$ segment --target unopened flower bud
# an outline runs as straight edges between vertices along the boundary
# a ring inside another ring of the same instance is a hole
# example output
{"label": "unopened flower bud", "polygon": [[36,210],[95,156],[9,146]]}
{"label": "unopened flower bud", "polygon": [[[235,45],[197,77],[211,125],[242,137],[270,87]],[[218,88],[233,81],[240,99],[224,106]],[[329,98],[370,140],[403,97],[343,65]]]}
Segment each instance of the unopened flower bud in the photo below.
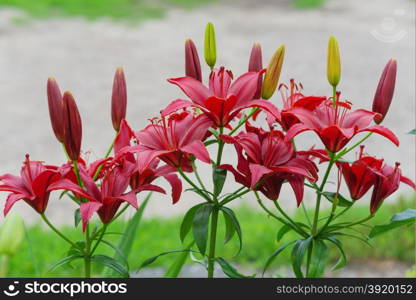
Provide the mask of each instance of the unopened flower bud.
{"label": "unopened flower bud", "polygon": [[267,67],[265,76],[263,81],[262,90],[262,98],[267,99],[271,98],[275,91],[277,87],[279,80],[281,72],[284,59],[285,50],[285,46],[283,45],[276,50]]}
{"label": "unopened flower bud", "polygon": [[4,220],[4,221],[0,228],[0,254],[10,256],[14,255],[17,251],[23,240],[24,236],[24,227],[23,222],[21,217],[17,215],[9,214]]}
{"label": "unopened flower bud", "polygon": [[66,151],[68,155],[71,160],[78,160],[80,154],[82,135],[82,125],[81,120],[77,106],[75,100],[70,92],[66,91],[63,96],[63,109],[64,134],[64,143]]}
{"label": "unopened flower bud", "polygon": [[392,99],[394,92],[396,78],[397,68],[397,61],[394,59],[390,59],[386,65],[383,71],[378,84],[376,92],[374,97],[372,110],[382,115],[380,118],[377,117],[373,120],[378,124],[382,122],[389,109]]}
{"label": "unopened flower bud", "polygon": [[202,82],[202,77],[200,61],[196,47],[194,43],[191,39],[187,39],[185,43],[185,72],[186,76],[194,78],[199,81]]}
{"label": "unopened flower bud", "polygon": [[205,60],[208,65],[212,70],[215,65],[216,61],[216,46],[215,31],[214,27],[212,23],[208,23],[206,26],[205,34],[204,51]]}
{"label": "unopened flower bud", "polygon": [[341,73],[341,69],[340,54],[337,39],[333,36],[332,35],[329,39],[328,46],[327,67],[327,78],[329,82],[333,87],[337,86],[340,80]]}
{"label": "unopened flower bud", "polygon": [[[249,72],[259,72],[261,71],[263,67],[262,62],[262,54],[261,45],[258,43],[254,43],[251,51],[248,69]],[[262,82],[262,77],[264,76],[260,75],[258,81],[258,87],[255,94],[253,99],[256,99],[260,98],[261,94]]]}
{"label": "unopened flower bud", "polygon": [[126,82],[124,73],[123,69],[121,67],[117,68],[114,78],[112,94],[111,109],[111,113],[113,128],[118,132],[120,128],[121,121],[126,118],[127,97]]}
{"label": "unopened flower bud", "polygon": [[49,112],[52,128],[56,137],[58,141],[62,143],[64,134],[63,119],[63,114],[62,116],[63,108],[63,104],[62,95],[58,85],[54,78],[49,78],[47,82],[47,92]]}

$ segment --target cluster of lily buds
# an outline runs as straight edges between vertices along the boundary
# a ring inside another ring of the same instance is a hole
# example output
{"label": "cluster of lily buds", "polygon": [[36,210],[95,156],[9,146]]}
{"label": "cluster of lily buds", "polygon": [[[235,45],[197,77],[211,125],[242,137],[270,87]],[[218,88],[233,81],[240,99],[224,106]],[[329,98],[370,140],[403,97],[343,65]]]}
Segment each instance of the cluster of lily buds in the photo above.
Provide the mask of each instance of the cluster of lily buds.
{"label": "cluster of lily buds", "polygon": [[[314,184],[318,179],[318,166],[315,161],[327,162],[346,149],[353,137],[363,132],[377,133],[399,146],[398,138],[387,128],[379,125],[386,115],[392,101],[397,67],[396,60],[390,60],[383,71],[374,98],[372,111],[362,109],[352,110],[351,102],[341,100],[341,93],[336,91],[341,77],[340,53],[337,40],[331,36],[328,43],[327,78],[333,89],[336,97],[305,95],[300,84],[292,80],[288,86],[279,83],[285,55],[285,45],[280,46],[275,52],[264,70],[261,45],[257,43],[253,44],[246,73],[237,76],[223,66],[215,67],[217,60],[215,30],[212,23],[208,23],[205,30],[204,53],[205,61],[210,68],[208,79],[204,84],[199,56],[195,43],[189,39],[185,41],[185,76],[167,79],[182,90],[186,97],[172,101],[143,129],[134,132],[126,120],[127,100],[126,80],[122,67],[115,71],[111,100],[111,121],[116,134],[113,157],[103,157],[92,163],[87,163],[81,152],[82,136],[82,123],[76,102],[72,94],[67,91],[62,94],[56,81],[51,77],[47,83],[47,93],[51,125],[57,140],[63,144],[69,160],[60,166],[51,166],[39,161],[31,161],[27,155],[19,177],[10,174],[0,175],[0,190],[9,192],[4,211],[5,215],[17,201],[23,200],[41,214],[45,212],[51,191],[59,190],[71,191],[74,201],[79,204],[84,229],[95,212],[104,224],[111,222],[123,201],[137,209],[137,193],[147,190],[165,193],[163,189],[152,183],[158,178],[163,178],[171,185],[173,204],[179,201],[183,186],[176,173],[194,172],[195,160],[214,165],[216,169],[233,173],[236,182],[250,189],[262,193],[271,200],[278,200],[282,186],[287,183],[292,187],[298,206],[302,201],[305,180]],[[373,192],[370,209],[374,213],[385,199],[398,189],[401,181],[415,188],[414,183],[402,175],[398,164],[394,167],[387,166],[383,161],[361,153],[359,159],[351,164],[346,162],[337,162],[353,200],[358,200],[373,186]],[[225,162],[213,162],[207,149],[210,137],[218,142],[233,145],[238,159],[236,166]],[[312,131],[323,144],[323,149],[296,149],[293,138],[306,131]],[[257,112],[263,112],[267,119],[268,129],[255,125],[250,119]],[[273,103],[272,98],[278,87],[284,102],[280,109]],[[243,112],[252,108],[253,114],[246,116]]]}

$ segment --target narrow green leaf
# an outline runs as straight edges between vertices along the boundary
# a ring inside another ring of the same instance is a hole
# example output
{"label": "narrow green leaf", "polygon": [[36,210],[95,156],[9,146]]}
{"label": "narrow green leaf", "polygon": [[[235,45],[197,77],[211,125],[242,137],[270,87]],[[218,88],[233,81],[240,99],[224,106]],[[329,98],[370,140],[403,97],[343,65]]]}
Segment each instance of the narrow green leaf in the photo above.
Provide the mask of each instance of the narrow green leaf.
{"label": "narrow green leaf", "polygon": [[74,255],[78,255],[83,256],[83,250],[85,249],[85,245],[86,245],[85,241],[78,241],[74,243],[76,244],[74,245],[77,247],[71,246],[67,253],[68,256]]}
{"label": "narrow green leaf", "polygon": [[229,215],[223,212],[224,219],[225,221],[226,229],[224,243],[225,245],[228,241],[232,240],[231,239],[234,235],[236,231],[234,225],[233,221]]}
{"label": "narrow green leaf", "polygon": [[161,253],[155,256],[149,258],[144,261],[139,268],[140,269],[141,269],[151,264],[159,258],[159,257],[174,253],[188,252],[186,253],[193,252],[198,253],[200,252],[190,249],[184,249],[182,250],[175,250],[164,252]]}
{"label": "narrow green leaf", "polygon": [[396,228],[407,225],[415,223],[416,219],[416,209],[408,209],[404,211],[396,214],[392,217],[389,223],[381,225],[378,225],[374,226],[369,235],[369,239],[379,235]]}
{"label": "narrow green leaf", "polygon": [[308,237],[307,239],[301,240],[297,240],[292,250],[292,264],[293,270],[297,278],[304,278],[301,268],[304,256],[306,251],[313,239],[313,237]]}
{"label": "narrow green leaf", "polygon": [[342,244],[336,237],[332,236],[328,236],[324,238],[337,246],[336,247],[340,250],[341,255],[339,259],[336,264],[332,267],[332,270],[336,270],[344,267],[347,261],[345,253],[342,247]]}
{"label": "narrow green leaf", "polygon": [[255,274],[250,276],[246,276],[240,273],[230,264],[223,258],[221,257],[217,257],[219,258],[215,258],[215,259],[223,270],[224,274],[231,278],[254,278],[255,276]]}
{"label": "narrow green leaf", "polygon": [[205,254],[208,236],[208,229],[210,216],[214,207],[212,203],[205,203],[205,205],[199,207],[196,212],[193,221],[192,225],[194,240],[199,250],[203,254]]}
{"label": "narrow green leaf", "polygon": [[416,128],[408,132],[408,134],[416,135]]}
{"label": "narrow green leaf", "polygon": [[276,238],[279,243],[281,240],[284,236],[284,235],[294,229],[290,226],[286,224],[282,226],[277,233],[277,238]]}
{"label": "narrow green leaf", "polygon": [[[137,231],[143,215],[143,213],[153,193],[149,193],[143,201],[137,212],[134,215],[128,222],[122,235],[117,248],[119,251],[115,250],[115,252],[113,256],[115,260],[123,259],[127,261],[130,254],[134,239],[137,238]],[[110,277],[117,276],[118,272],[113,269],[105,268],[103,271],[103,277]],[[123,252],[123,256],[119,255]]]}
{"label": "narrow green leaf", "polygon": [[313,243],[313,248],[312,252],[310,268],[309,272],[308,277],[316,278],[320,278],[324,274],[325,268],[326,263],[328,255],[328,249],[324,242],[321,240],[314,240]]}
{"label": "narrow green leaf", "polygon": [[[352,201],[348,200],[340,194],[339,193],[337,197],[338,201],[338,206],[341,207],[348,207],[352,205],[353,203]],[[332,203],[334,200],[337,194],[338,193],[330,192],[323,192],[322,195],[328,200]]]}
{"label": "narrow green leaf", "polygon": [[180,238],[183,244],[185,238],[191,229],[194,218],[196,212],[199,208],[200,207],[206,203],[201,203],[189,209],[186,213],[181,224],[180,231]]}
{"label": "narrow green leaf", "polygon": [[105,255],[98,254],[91,257],[91,260],[97,263],[107,267],[115,271],[120,274],[123,278],[127,278],[129,277],[129,273],[126,267],[121,263],[117,260],[113,258],[106,255]]}
{"label": "narrow green leaf", "polygon": [[80,210],[79,208],[75,210],[74,215],[74,223],[75,227],[77,227],[81,220]]}
{"label": "narrow green leaf", "polygon": [[296,242],[297,241],[292,241],[287,243],[286,243],[281,246],[272,253],[272,254],[268,259],[263,269],[263,273],[261,274],[265,275],[264,274],[270,265],[277,256],[284,250],[289,246]]}
{"label": "narrow green leaf", "polygon": [[[185,251],[181,253],[180,253],[176,260],[173,263],[168,269],[165,274],[164,277],[169,278],[177,278],[179,275],[185,263],[187,258],[188,258],[188,253],[190,252]],[[190,250],[194,243],[194,241],[193,241],[183,250]]]}
{"label": "narrow green leaf", "polygon": [[220,210],[224,212],[223,213],[228,215],[230,218],[237,233],[239,240],[239,249],[236,255],[238,255],[240,252],[242,248],[242,233],[240,225],[238,220],[234,212],[230,209],[226,207],[222,206],[221,205]]}
{"label": "narrow green leaf", "polygon": [[117,255],[122,261],[125,266],[129,269],[128,261],[125,255],[121,249],[112,243],[106,240],[101,240],[101,242],[107,245],[113,249]]}
{"label": "narrow green leaf", "polygon": [[216,197],[220,194],[222,190],[227,176],[227,172],[225,169],[213,168],[213,173],[212,175],[213,179],[214,193],[214,197]]}
{"label": "narrow green leaf", "polygon": [[50,272],[61,266],[68,264],[73,261],[79,259],[83,258],[84,257],[76,254],[72,254],[74,255],[70,255],[62,259],[56,263],[52,266],[51,266],[49,270]]}

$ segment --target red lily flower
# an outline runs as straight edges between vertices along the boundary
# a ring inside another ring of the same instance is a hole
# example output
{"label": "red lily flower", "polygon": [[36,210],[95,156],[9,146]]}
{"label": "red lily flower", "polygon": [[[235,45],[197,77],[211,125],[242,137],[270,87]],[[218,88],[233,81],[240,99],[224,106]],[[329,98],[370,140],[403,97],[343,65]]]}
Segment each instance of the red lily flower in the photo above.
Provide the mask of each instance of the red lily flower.
{"label": "red lily flower", "polygon": [[50,193],[48,189],[50,185],[60,178],[58,167],[45,165],[40,161],[29,161],[29,155],[26,155],[26,160],[22,168],[20,177],[9,174],[1,175],[0,179],[3,183],[0,187],[0,191],[12,192],[7,197],[4,210],[4,215],[6,215],[14,204],[18,201],[23,199],[28,204],[39,213],[41,214],[45,212],[48,202]]}
{"label": "red lily flower", "polygon": [[166,163],[176,169],[179,168],[188,172],[192,171],[190,160],[192,155],[203,162],[210,163],[209,154],[202,140],[206,135],[208,128],[212,125],[212,121],[206,116],[202,114],[197,116],[187,111],[178,114],[171,114],[168,118],[164,117],[160,119],[153,119],[151,124],[144,129],[135,133],[136,140],[140,143],[138,145],[124,148],[119,154],[120,156],[127,152],[138,153],[138,169],[140,173],[149,166],[154,159],[159,158]]}
{"label": "red lily flower", "polygon": [[[89,201],[80,203],[80,213],[83,224],[83,230],[85,230],[87,223],[94,213],[97,212],[101,220],[104,224],[108,224],[113,218],[122,203],[126,202],[137,209],[138,207],[136,194],[144,190],[155,191],[165,193],[161,188],[150,184],[144,185],[136,189],[126,192],[129,185],[130,178],[134,171],[135,165],[126,163],[123,166],[116,164],[104,172],[100,185],[94,182],[92,171],[95,167],[93,167],[89,173],[81,164],[79,169],[81,178],[86,190],[73,181],[73,178],[63,178],[49,186],[48,191],[57,190],[68,190],[72,192],[77,196]],[[98,164],[93,164],[97,167]]]}
{"label": "red lily flower", "polygon": [[[327,98],[323,96],[304,96],[301,92],[302,88],[302,84],[296,84],[292,78],[290,81],[290,89],[284,84],[280,85],[279,89],[283,102],[283,108],[280,112],[280,118],[276,120],[281,124],[283,131],[288,131],[294,124],[301,123],[299,119],[293,111],[293,110],[297,108],[301,108],[309,111],[313,111],[316,107],[322,104]],[[268,120],[273,120],[273,116],[270,114],[268,114]]]}
{"label": "red lily flower", "polygon": [[332,106],[331,101],[327,101],[312,111],[301,108],[292,109],[292,113],[303,123],[294,124],[289,130],[286,135],[286,139],[290,140],[300,133],[306,131],[315,131],[325,146],[329,151],[334,153],[340,150],[357,134],[363,132],[373,132],[381,135],[387,138],[398,146],[399,142],[396,136],[388,129],[382,126],[378,125],[369,126],[372,120],[380,114],[362,109],[360,109],[350,112],[351,107],[349,103],[337,101],[336,107]]}
{"label": "red lily flower", "polygon": [[209,89],[196,79],[190,77],[170,78],[168,81],[179,86],[192,102],[180,99],[172,101],[162,112],[163,117],[171,113],[185,108],[192,107],[198,108],[212,120],[216,125],[221,127],[226,126],[238,115],[241,110],[251,107],[259,107],[267,110],[276,116],[278,111],[276,107],[269,102],[264,100],[253,100],[258,87],[259,79],[264,71],[256,72],[247,72],[241,76],[232,83],[233,76],[231,72],[223,68],[215,69],[211,72],[209,82]]}
{"label": "red lily flower", "polygon": [[259,190],[268,198],[274,200],[278,199],[281,187],[285,181],[289,182],[295,193],[298,206],[303,199],[304,185],[304,178],[314,182],[317,180],[317,169],[315,165],[306,154],[299,155],[295,152],[291,143],[285,141],[283,133],[277,130],[268,132],[247,125],[247,132],[233,137],[223,135],[222,137],[225,142],[234,144],[238,155],[237,171],[233,166],[225,164],[219,167],[232,172],[237,182],[254,190]]}
{"label": "red lily flower", "polygon": [[364,146],[362,146],[359,154],[359,158],[351,164],[347,162],[337,162],[337,166],[341,171],[350,192],[351,197],[353,200],[357,200],[363,197],[366,192],[374,185],[376,177],[376,173],[375,172],[379,171],[384,161],[371,156],[363,156],[363,152]]}
{"label": "red lily flower", "polygon": [[376,173],[375,182],[370,204],[370,210],[371,214],[375,213],[381,205],[384,200],[398,189],[401,182],[405,183],[414,189],[416,189],[416,185],[408,178],[401,175],[401,171],[399,167],[400,163],[396,163],[395,167],[387,165],[382,166],[379,172]]}
{"label": "red lily flower", "polygon": [[[150,184],[159,177],[164,177],[167,182],[171,185],[172,191],[172,197],[173,205],[179,201],[182,191],[182,183],[176,174],[173,174],[178,170],[168,165],[158,167],[159,160],[154,160],[144,169],[140,169],[136,158],[133,153],[127,152],[123,154],[119,155],[123,148],[131,146],[131,141],[134,136],[134,134],[127,122],[123,120],[118,134],[115,141],[114,148],[117,160],[122,166],[125,162],[136,164],[136,168],[133,172],[130,178],[130,186],[133,190],[145,185]],[[140,159],[141,155],[137,158]]]}

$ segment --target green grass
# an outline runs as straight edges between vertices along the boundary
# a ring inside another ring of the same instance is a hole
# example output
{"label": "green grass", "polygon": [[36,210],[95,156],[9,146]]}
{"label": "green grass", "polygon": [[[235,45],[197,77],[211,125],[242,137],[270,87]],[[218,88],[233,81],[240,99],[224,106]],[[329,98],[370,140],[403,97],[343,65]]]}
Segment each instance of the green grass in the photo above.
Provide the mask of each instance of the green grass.
{"label": "green grass", "polygon": [[[167,8],[173,6],[177,7],[190,8],[206,3],[212,2],[215,0],[161,0],[157,1],[139,0],[0,0],[0,7],[11,7],[21,9],[33,17],[38,18],[42,18],[68,16],[80,16],[89,19],[95,19],[103,17],[107,17],[118,20],[122,19],[135,20],[141,20],[147,18],[161,17]],[[19,18],[17,21],[22,22]]]}
{"label": "green grass", "polygon": [[[50,231],[38,225],[27,228],[30,243],[26,239],[19,251],[10,261],[8,277],[32,277],[43,276],[48,277],[75,276],[82,273],[82,267],[80,263],[74,263],[73,268],[67,267],[61,267],[52,272],[48,271],[52,265],[65,256],[68,246]],[[275,240],[276,234],[281,225],[273,219],[266,217],[264,213],[242,205],[236,212],[242,226],[244,246],[242,251],[236,258],[234,256],[238,248],[236,237],[225,246],[220,240],[224,237],[224,232],[220,230],[218,244],[218,255],[243,266],[253,268],[261,268],[269,256],[279,245]],[[129,260],[131,269],[137,269],[145,259],[166,251],[183,248],[179,239],[179,226],[182,218],[173,218],[167,219],[153,218],[143,220],[139,227],[137,238],[134,243]],[[415,235],[414,228],[401,228],[378,237],[373,240],[373,249],[355,240],[342,239],[348,259],[392,259],[415,263]],[[371,223],[387,223],[393,214],[414,206],[416,198],[410,199],[400,199],[394,204],[385,203]],[[368,206],[363,206],[352,209],[353,213],[347,213],[345,218],[341,217],[339,221],[353,218],[357,220],[368,215]],[[80,229],[74,229],[68,226],[61,228],[63,232],[73,240],[82,240]],[[168,266],[175,257],[175,253],[161,258],[153,263],[152,266]],[[283,253],[276,261],[274,265],[289,265],[289,251]],[[122,222],[116,222],[110,228],[110,232],[121,232],[126,224]],[[114,251],[103,245],[97,253],[112,255]],[[335,261],[337,257],[337,250],[330,248],[330,260]],[[108,235],[106,238],[117,243],[120,235]],[[283,242],[296,238],[293,233],[288,233]],[[94,265],[93,274],[101,274],[101,269]],[[300,213],[298,218],[303,218]]]}
{"label": "green grass", "polygon": [[326,0],[292,0],[293,2],[293,6],[298,9],[315,9],[320,8],[324,5],[325,1]]}

